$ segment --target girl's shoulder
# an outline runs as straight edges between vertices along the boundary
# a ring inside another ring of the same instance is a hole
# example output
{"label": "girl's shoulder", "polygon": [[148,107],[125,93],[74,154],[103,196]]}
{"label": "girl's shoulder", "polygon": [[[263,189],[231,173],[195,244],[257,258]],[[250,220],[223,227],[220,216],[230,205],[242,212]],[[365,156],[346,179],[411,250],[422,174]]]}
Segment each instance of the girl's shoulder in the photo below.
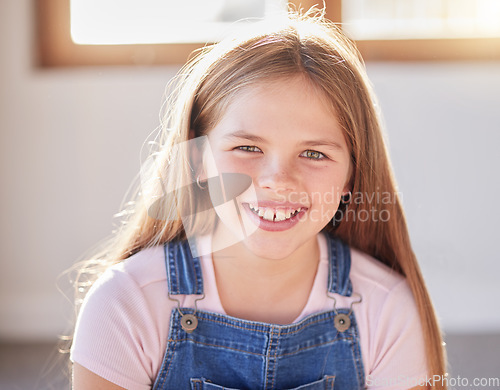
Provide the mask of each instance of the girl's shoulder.
{"label": "girl's shoulder", "polygon": [[95,282],[87,295],[100,294],[121,294],[123,290],[141,290],[155,284],[165,282],[167,276],[165,270],[163,246],[156,246],[143,249],[130,257],[109,267]]}
{"label": "girl's shoulder", "polygon": [[[409,380],[417,380],[426,376],[426,360],[423,333],[417,305],[409,285],[405,277],[373,257],[356,249],[351,248],[351,267],[350,276],[354,292],[361,296],[361,302],[353,307],[359,327],[363,360],[367,378],[372,383],[383,383],[390,378],[394,379],[395,373]],[[407,388],[412,387],[396,383],[394,388]]]}
{"label": "girl's shoulder", "polygon": [[[156,374],[157,362],[161,362],[164,352],[164,342],[167,338],[168,327],[162,323],[168,321],[174,303],[168,300],[166,292],[166,272],[163,246],[146,248],[125,260],[108,268],[97,280],[86,295],[81,307],[77,321],[71,353],[71,359],[102,377],[126,388],[150,388],[152,379]],[[111,364],[120,361],[119,365]]]}
{"label": "girl's shoulder", "polygon": [[164,282],[166,279],[165,267],[164,246],[155,246],[143,249],[132,256],[117,264],[111,267],[109,270],[112,274],[123,274],[133,279],[139,287],[145,287],[153,283],[160,282]]}
{"label": "girl's shoulder", "polygon": [[395,270],[389,267],[375,258],[355,248],[351,248],[351,266],[350,277],[353,284],[361,284],[369,286],[369,288],[387,292],[391,291],[398,286],[406,284],[406,278]]}
{"label": "girl's shoulder", "polygon": [[[349,245],[350,262],[349,277],[353,285],[355,292],[359,288],[366,290],[379,290],[382,292],[388,292],[392,290],[398,285],[405,284],[406,280],[404,276],[372,256]],[[329,262],[328,259],[329,254],[327,240],[339,240],[338,238],[330,236],[326,234],[319,234],[318,238],[321,260],[328,267],[336,267],[336,262]],[[347,247],[341,240],[342,246]]]}
{"label": "girl's shoulder", "polygon": [[133,321],[136,314],[140,318],[139,314],[150,307],[151,302],[155,302],[155,299],[165,294],[166,274],[163,246],[144,249],[130,257],[108,268],[93,284],[85,296],[79,314],[77,325],[77,330],[80,325],[89,323],[94,324],[105,319],[103,313],[113,313],[116,319],[121,316],[123,320]]}
{"label": "girl's shoulder", "polygon": [[[353,288],[353,292],[360,296],[362,300],[360,305],[354,306],[360,314],[370,319],[369,323],[374,324],[380,324],[386,322],[390,323],[393,327],[401,326],[399,330],[393,329],[394,333],[403,332],[405,328],[413,326],[407,321],[410,319],[415,320],[415,324],[419,323],[419,317],[417,305],[413,294],[406,278],[395,270],[391,268],[369,255],[356,249],[351,249],[351,263],[350,278]],[[397,315],[403,308],[407,315],[404,319],[397,317]],[[371,334],[375,329],[374,327],[370,331]]]}

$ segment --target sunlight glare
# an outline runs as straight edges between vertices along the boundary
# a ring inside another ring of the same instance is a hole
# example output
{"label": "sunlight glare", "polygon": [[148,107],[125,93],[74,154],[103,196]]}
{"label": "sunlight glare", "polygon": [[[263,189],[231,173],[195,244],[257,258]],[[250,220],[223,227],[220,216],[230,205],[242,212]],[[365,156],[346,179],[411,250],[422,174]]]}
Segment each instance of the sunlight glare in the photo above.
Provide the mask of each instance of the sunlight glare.
{"label": "sunlight glare", "polygon": [[134,44],[204,42],[220,40],[224,35],[225,31],[238,20],[245,18],[262,18],[268,15],[269,10],[284,9],[285,0],[131,0],[71,0],[71,35],[74,42],[78,44]]}

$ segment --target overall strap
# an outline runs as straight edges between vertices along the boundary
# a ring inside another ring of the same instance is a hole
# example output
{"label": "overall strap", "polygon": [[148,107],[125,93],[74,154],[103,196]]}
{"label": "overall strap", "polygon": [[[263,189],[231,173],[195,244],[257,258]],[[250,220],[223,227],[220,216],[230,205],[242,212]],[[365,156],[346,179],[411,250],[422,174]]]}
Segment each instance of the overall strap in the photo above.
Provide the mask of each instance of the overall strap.
{"label": "overall strap", "polygon": [[350,247],[338,238],[326,234],[329,258],[328,292],[335,293],[345,296],[352,296],[352,284],[349,276],[351,265]]}
{"label": "overall strap", "polygon": [[194,244],[190,246],[189,242],[187,240],[183,241],[176,241],[165,243],[164,248],[168,286],[170,295],[199,295],[203,294],[203,281],[200,260],[196,253]]}

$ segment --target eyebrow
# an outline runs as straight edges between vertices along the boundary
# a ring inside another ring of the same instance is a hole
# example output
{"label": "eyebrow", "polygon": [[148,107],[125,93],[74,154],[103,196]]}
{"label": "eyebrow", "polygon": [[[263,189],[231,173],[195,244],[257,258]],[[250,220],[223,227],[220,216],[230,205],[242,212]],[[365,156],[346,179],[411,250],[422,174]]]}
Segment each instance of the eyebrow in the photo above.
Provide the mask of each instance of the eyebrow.
{"label": "eyebrow", "polygon": [[[254,134],[241,130],[225,135],[224,138],[230,139],[234,138],[243,139],[255,142],[264,143],[264,144],[268,142],[263,138]],[[339,143],[332,140],[326,139],[319,139],[315,140],[310,140],[299,143],[300,146],[310,147],[317,146],[325,146],[330,147],[336,149],[342,150],[343,148]]]}
{"label": "eyebrow", "polygon": [[343,148],[340,144],[332,140],[323,139],[319,139],[317,140],[313,140],[301,142],[300,145],[313,147],[311,146],[325,146],[330,147],[336,149],[342,150]]}
{"label": "eyebrow", "polygon": [[263,138],[248,132],[240,130],[241,131],[236,131],[232,133],[225,135],[224,138],[230,138],[228,139],[235,138],[244,139],[256,142],[264,143],[268,142]]}

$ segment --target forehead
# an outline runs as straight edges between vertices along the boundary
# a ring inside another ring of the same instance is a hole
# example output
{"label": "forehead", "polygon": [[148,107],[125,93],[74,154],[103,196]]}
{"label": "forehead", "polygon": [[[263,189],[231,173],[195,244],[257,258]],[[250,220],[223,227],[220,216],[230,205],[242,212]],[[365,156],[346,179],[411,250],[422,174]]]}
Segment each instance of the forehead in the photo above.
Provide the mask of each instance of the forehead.
{"label": "forehead", "polygon": [[[330,114],[336,116],[336,112],[332,103],[325,92],[305,75],[300,74],[296,75],[291,75],[260,80],[255,83],[239,88],[231,100],[236,101],[237,99],[246,100],[254,98],[259,99],[267,95],[274,95],[281,98],[277,101],[286,100],[288,96],[293,96],[296,101],[297,97],[296,91],[300,91],[301,99],[308,100],[314,100],[321,103],[319,108],[325,111],[330,111]],[[228,105],[232,103],[230,101]]]}
{"label": "forehead", "polygon": [[[248,130],[271,131],[287,127],[294,136],[307,135],[312,133],[341,132],[339,122],[333,104],[324,92],[303,75],[260,81],[251,85],[247,85],[228,97],[219,122],[212,130],[219,130],[223,127],[226,131],[243,129]],[[295,132],[291,130],[300,130]]]}

